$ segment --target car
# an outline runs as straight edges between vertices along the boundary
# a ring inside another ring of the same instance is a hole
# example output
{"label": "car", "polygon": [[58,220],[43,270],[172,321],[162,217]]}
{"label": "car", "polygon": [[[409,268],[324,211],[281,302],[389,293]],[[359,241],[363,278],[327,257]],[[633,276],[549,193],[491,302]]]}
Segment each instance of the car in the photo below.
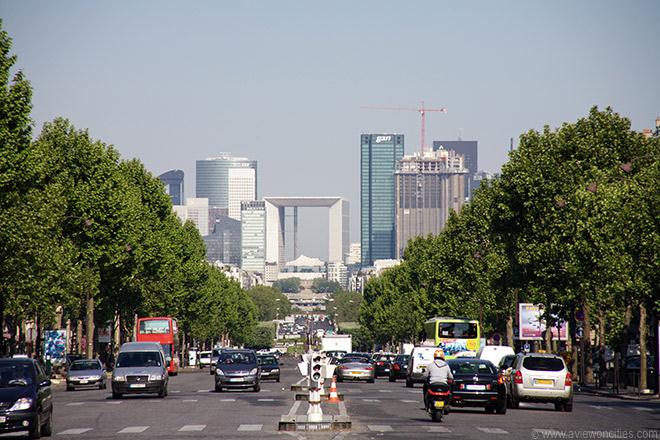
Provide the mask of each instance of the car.
{"label": "car", "polygon": [[202,368],[206,367],[211,365],[212,357],[212,351],[201,351],[199,354],[199,367]]}
{"label": "car", "polygon": [[169,360],[165,353],[161,344],[156,342],[129,342],[123,344],[120,348],[115,367],[112,374],[112,397],[119,400],[125,394],[132,394],[155,393],[162,399],[168,395],[168,384],[169,378],[167,367]]}
{"label": "car", "polygon": [[508,355],[515,355],[515,351],[510,346],[504,346],[491,345],[487,346],[483,346],[477,351],[476,358],[490,361],[494,366],[499,366],[500,362],[502,358]]}
{"label": "car", "polygon": [[562,357],[553,354],[537,353],[521,353],[516,356],[510,375],[511,379],[507,383],[510,388],[508,395],[509,407],[518,409],[520,402],[554,403],[555,410],[571,412],[573,408],[573,390],[572,377],[566,366]]}
{"label": "car", "polygon": [[51,382],[40,364],[33,359],[19,358],[0,359],[0,434],[27,431],[30,438],[37,438],[52,435],[52,422],[53,406],[51,386]]}
{"label": "car", "polygon": [[342,382],[346,380],[365,380],[369,383],[375,383],[375,370],[369,356],[351,356],[347,355],[337,361],[335,372],[338,382]]}
{"label": "car", "polygon": [[260,380],[275,380],[276,382],[280,382],[280,365],[278,360],[275,356],[271,355],[264,355],[256,357],[261,370]]}
{"label": "car", "polygon": [[399,354],[390,362],[389,379],[390,382],[394,382],[398,379],[405,379],[407,375],[408,361],[410,355],[406,354]]}
{"label": "car", "polygon": [[81,360],[75,360],[70,366],[66,378],[66,390],[70,391],[74,390],[78,387],[92,387],[100,389],[106,389],[106,372],[100,360],[94,359],[83,359]]}
{"label": "car", "polygon": [[434,352],[439,348],[432,346],[415,346],[412,351],[408,361],[408,365],[406,377],[406,387],[413,387],[415,383],[424,383],[427,377],[426,370],[427,366],[434,360]]}
{"label": "car", "polygon": [[328,357],[333,358],[340,359],[344,356],[345,356],[347,352],[343,350],[332,350],[325,352],[325,354]]}
{"label": "car", "polygon": [[486,359],[453,359],[447,361],[454,377],[451,387],[451,406],[458,407],[484,407],[486,412],[491,413],[505,414],[507,410],[507,390],[502,376],[495,365]]}
{"label": "car", "polygon": [[391,361],[397,356],[392,353],[378,353],[374,354],[371,360],[374,366],[375,376],[377,378],[380,376],[389,376],[390,368]]}
{"label": "car", "polygon": [[211,357],[210,370],[210,374],[213,375],[215,374],[216,365],[221,353],[223,349],[221,348],[214,348],[212,351]]}
{"label": "car", "polygon": [[258,363],[256,353],[252,350],[246,350],[233,349],[229,350],[223,350],[216,365],[216,373],[214,378],[215,388],[215,392],[222,392],[224,388],[231,389],[242,389],[251,388],[255,392],[260,392],[260,380],[261,368]]}

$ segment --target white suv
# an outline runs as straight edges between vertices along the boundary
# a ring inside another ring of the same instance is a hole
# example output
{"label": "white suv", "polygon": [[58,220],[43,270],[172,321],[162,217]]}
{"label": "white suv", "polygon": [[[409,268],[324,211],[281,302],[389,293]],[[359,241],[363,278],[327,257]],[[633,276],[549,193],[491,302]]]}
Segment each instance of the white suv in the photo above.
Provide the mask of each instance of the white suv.
{"label": "white suv", "polygon": [[521,401],[529,402],[554,403],[555,410],[571,412],[573,408],[573,394],[572,377],[561,357],[553,354],[527,354],[521,353],[516,356],[508,383],[510,387],[509,398],[509,406],[517,409]]}

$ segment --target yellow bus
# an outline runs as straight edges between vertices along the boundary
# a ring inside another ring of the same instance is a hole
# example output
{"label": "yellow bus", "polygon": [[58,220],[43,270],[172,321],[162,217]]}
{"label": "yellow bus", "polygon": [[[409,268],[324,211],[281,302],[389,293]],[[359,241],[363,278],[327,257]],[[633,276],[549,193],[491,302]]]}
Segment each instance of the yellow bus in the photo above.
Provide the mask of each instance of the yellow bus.
{"label": "yellow bus", "polygon": [[438,317],[427,320],[424,327],[426,335],[427,341],[433,343],[434,346],[442,348],[445,354],[446,359],[456,358],[456,354],[462,352],[477,352],[480,347],[480,341],[481,337],[479,321],[465,318]]}

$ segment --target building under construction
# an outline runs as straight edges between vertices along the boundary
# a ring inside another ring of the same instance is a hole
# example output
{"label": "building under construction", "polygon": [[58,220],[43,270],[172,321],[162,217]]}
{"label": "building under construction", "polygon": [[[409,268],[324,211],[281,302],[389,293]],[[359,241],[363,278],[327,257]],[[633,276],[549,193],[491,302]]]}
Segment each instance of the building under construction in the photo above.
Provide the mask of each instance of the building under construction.
{"label": "building under construction", "polygon": [[429,234],[437,234],[444,228],[451,210],[459,211],[466,198],[464,180],[469,171],[464,167],[464,157],[450,150],[440,149],[432,152],[415,153],[411,156],[406,156],[398,162],[395,174],[396,196],[396,244],[397,258],[401,258],[409,240],[417,236],[425,236]]}

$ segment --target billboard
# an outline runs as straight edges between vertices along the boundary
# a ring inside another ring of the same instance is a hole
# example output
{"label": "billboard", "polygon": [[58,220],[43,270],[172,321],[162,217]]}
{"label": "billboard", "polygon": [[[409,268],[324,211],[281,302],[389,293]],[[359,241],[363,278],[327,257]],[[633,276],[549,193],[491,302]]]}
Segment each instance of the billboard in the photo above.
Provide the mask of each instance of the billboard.
{"label": "billboard", "polygon": [[44,352],[46,359],[49,359],[54,362],[63,362],[66,354],[66,330],[46,330],[44,333]]}
{"label": "billboard", "polygon": [[[529,303],[519,303],[519,340],[543,340],[546,329],[546,324],[541,318],[544,311],[542,305],[537,305]],[[567,323],[562,321],[558,334],[558,330],[556,326],[552,326],[552,336],[553,340],[567,340]]]}

